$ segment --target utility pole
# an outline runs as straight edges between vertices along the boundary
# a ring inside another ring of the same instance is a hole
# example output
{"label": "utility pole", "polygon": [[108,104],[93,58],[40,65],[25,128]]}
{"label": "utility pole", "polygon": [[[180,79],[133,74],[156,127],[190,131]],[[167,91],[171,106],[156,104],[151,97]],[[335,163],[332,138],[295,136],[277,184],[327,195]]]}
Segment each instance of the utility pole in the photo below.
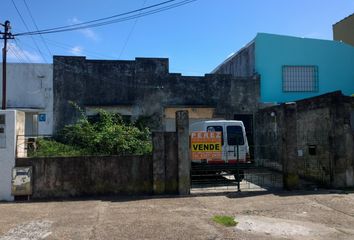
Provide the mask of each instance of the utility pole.
{"label": "utility pole", "polygon": [[0,22],[0,25],[4,27],[4,32],[0,32],[0,35],[3,35],[0,39],[4,39],[4,46],[2,50],[3,63],[2,68],[2,110],[5,110],[6,108],[6,67],[7,43],[7,39],[12,39],[14,38],[10,32],[11,27],[10,26],[10,21],[6,20],[4,24],[1,24]]}

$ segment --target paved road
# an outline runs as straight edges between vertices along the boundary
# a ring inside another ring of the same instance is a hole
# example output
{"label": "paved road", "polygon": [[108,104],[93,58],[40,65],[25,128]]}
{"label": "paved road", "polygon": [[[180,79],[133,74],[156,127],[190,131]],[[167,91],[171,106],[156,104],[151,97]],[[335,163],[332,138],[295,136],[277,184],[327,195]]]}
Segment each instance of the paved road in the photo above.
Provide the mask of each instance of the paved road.
{"label": "paved road", "polygon": [[[282,192],[278,193],[254,192],[216,194],[210,192],[209,194],[188,197],[118,198],[87,200],[77,200],[19,203],[0,203],[0,240],[34,239],[354,239],[354,194],[340,194],[316,191],[318,192]],[[215,215],[227,215],[234,216],[239,223],[236,227],[226,228],[215,223],[210,219]]]}

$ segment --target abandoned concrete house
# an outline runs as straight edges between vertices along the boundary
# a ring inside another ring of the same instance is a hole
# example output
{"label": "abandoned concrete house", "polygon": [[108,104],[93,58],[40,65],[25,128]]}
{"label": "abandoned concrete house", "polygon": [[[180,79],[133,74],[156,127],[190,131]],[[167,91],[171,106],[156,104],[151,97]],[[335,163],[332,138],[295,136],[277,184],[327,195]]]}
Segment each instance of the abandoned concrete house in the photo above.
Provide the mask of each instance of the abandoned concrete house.
{"label": "abandoned concrete house", "polygon": [[176,73],[169,73],[169,61],[165,58],[137,58],[133,61],[89,60],[84,57],[76,57],[54,56],[53,65],[54,129],[57,130],[68,124],[75,122],[79,116],[79,112],[69,104],[69,100],[76,103],[89,115],[96,115],[99,108],[121,114],[134,120],[143,117],[150,119],[150,124],[153,130],[175,131],[174,115],[177,110],[189,110],[190,121],[215,118],[234,119],[240,116],[249,116],[250,120],[258,109],[259,99],[259,79],[257,75],[248,77],[235,77],[230,75],[210,74],[198,77],[186,76]]}

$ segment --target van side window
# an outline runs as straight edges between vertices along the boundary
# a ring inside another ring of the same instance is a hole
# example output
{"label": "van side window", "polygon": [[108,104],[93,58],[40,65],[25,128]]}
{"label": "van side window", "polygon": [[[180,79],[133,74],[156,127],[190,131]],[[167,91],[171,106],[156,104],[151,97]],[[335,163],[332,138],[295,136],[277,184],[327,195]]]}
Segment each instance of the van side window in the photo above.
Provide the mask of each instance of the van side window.
{"label": "van side window", "polygon": [[208,126],[207,129],[208,132],[221,132],[222,144],[223,146],[224,144],[223,131],[223,127],[221,126]]}
{"label": "van side window", "polygon": [[227,137],[228,145],[244,145],[244,141],[242,127],[240,126],[227,126]]}

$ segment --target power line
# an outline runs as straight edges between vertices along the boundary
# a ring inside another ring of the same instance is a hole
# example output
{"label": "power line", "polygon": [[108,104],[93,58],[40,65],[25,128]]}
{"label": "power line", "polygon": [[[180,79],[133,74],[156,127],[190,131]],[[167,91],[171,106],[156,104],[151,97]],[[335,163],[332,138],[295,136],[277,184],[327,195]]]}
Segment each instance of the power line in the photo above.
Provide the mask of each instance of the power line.
{"label": "power line", "polygon": [[[30,16],[32,21],[33,22],[35,27],[37,31],[40,31],[32,14],[26,1],[27,0],[23,0],[23,1]],[[41,38],[41,39],[45,46],[47,50],[51,57],[53,55],[47,44],[44,39],[42,35],[40,34],[39,34]]]}
{"label": "power line", "polygon": [[[22,22],[27,30],[28,31],[30,31],[28,26],[25,21],[15,3],[14,0],[11,0],[18,14],[19,15]],[[37,49],[43,60],[47,63],[47,62],[42,53],[38,45],[33,36],[31,36],[32,39]]]}
{"label": "power line", "polygon": [[[44,37],[44,38],[49,45],[57,47],[63,49],[67,50],[71,50],[74,46],[70,45],[69,44],[57,41]],[[83,50],[83,54],[89,56],[91,55],[92,56],[100,58],[110,58],[114,59],[117,57],[109,55],[96,52],[95,51]],[[32,46],[21,41],[21,45],[22,44],[27,47],[32,49],[34,50],[36,49]],[[20,41],[20,39],[16,39],[19,41]]]}
{"label": "power line", "polygon": [[[87,21],[82,23],[78,23],[64,26],[52,28],[41,30],[42,31],[49,31],[72,27],[76,26],[80,26],[92,23],[106,20],[127,15],[144,10],[152,8],[166,4],[170,2],[177,1],[175,0],[170,0],[149,6],[144,8],[138,9],[131,11],[114,15],[113,15],[109,17],[100,18],[95,20]],[[31,33],[33,32],[29,32],[27,33]],[[20,34],[22,34],[21,32]]]}
{"label": "power line", "polygon": [[[47,42],[50,45],[58,47],[63,49],[70,50],[75,47],[75,46],[65,43],[54,40],[48,38],[44,38]],[[82,52],[86,55],[90,55],[102,58],[110,58],[114,59],[117,57],[115,56],[100,53],[90,50],[83,50]],[[90,54],[85,54],[85,53],[89,53]]]}
{"label": "power line", "polygon": [[[70,25],[61,27],[36,31],[14,34],[14,36],[33,35],[42,34],[57,33],[61,32],[72,31],[81,29],[98,27],[115,23],[122,22],[154,14],[160,12],[188,4],[198,0],[183,0],[183,1],[171,4],[170,5],[161,7],[141,13],[134,14],[130,16],[116,19],[108,21],[99,22],[98,21],[102,20],[93,20],[88,22]],[[121,16],[130,14],[133,12],[139,12],[145,9],[152,8],[153,4],[152,6],[147,7],[132,11],[116,15],[114,16]],[[176,0],[171,0],[158,4],[154,4],[157,5],[165,4],[169,2],[175,1]],[[99,23],[90,24],[86,24],[93,22],[97,22]],[[101,18],[106,19],[114,18],[113,17]]]}
{"label": "power line", "polygon": [[26,55],[24,51],[20,46],[18,41],[16,40],[18,39],[14,39],[16,44],[16,46],[20,51],[17,53],[20,54],[26,59],[28,63],[31,63],[31,61],[27,55]]}
{"label": "power line", "polygon": [[8,50],[18,59],[20,63],[26,63],[26,60],[22,57],[24,56],[21,56],[19,52],[13,49],[13,45],[9,45],[9,46]]}
{"label": "power line", "polygon": [[[128,34],[123,46],[120,52],[118,59],[121,59],[121,57],[126,47],[133,32],[137,23],[139,18],[136,18],[130,31]],[[144,0],[143,4],[143,8],[145,5],[147,0]]]}
{"label": "power line", "polygon": [[[14,39],[16,44],[16,46],[19,50],[18,54],[20,55],[20,54],[26,59],[28,63],[31,63],[32,62],[28,56],[25,51],[21,46],[20,43],[20,39]],[[36,70],[35,70],[37,75],[43,75],[43,71],[42,73],[39,69],[38,71]],[[34,49],[33,46],[32,48]]]}

